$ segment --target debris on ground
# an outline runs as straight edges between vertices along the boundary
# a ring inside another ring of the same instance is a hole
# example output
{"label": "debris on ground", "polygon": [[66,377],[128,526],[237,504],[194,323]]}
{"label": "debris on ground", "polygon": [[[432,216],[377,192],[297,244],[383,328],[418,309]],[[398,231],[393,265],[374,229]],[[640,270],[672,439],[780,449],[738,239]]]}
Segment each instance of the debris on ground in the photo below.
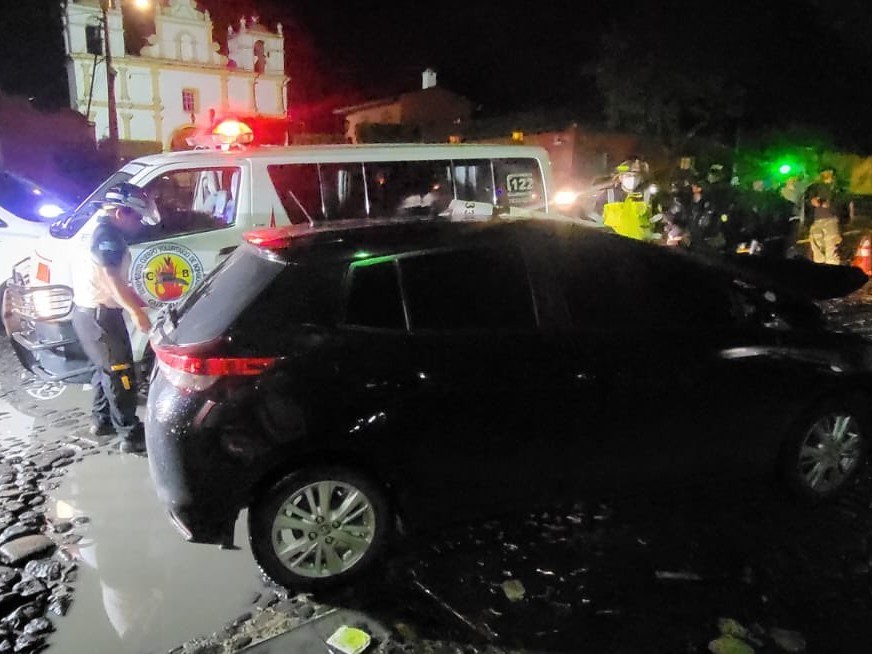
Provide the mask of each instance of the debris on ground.
{"label": "debris on ground", "polygon": [[773,627],[768,632],[773,641],[783,650],[790,653],[797,653],[804,652],[806,648],[806,642],[803,636],[799,632]]}
{"label": "debris on ground", "polygon": [[509,600],[513,602],[517,602],[525,598],[525,588],[522,582],[516,579],[511,579],[502,582],[501,587],[504,593]]}
{"label": "debris on ground", "polygon": [[712,641],[708,644],[708,648],[711,654],[755,654],[755,649],[743,640],[734,636],[728,635],[724,635]]}
{"label": "debris on ground", "polygon": [[365,630],[344,625],[335,630],[326,642],[327,645],[337,650],[342,654],[360,654],[368,648],[371,642],[371,637]]}
{"label": "debris on ground", "polygon": [[692,581],[701,581],[702,577],[696,573],[683,571],[656,571],[655,574],[656,578],[660,580],[669,580]]}

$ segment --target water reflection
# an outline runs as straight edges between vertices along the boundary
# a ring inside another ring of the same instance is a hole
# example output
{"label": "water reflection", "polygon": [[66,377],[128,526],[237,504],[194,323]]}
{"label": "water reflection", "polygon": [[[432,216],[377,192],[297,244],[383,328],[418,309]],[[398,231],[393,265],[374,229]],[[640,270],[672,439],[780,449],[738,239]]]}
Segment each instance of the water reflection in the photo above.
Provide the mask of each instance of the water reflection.
{"label": "water reflection", "polygon": [[[91,522],[76,529],[84,536],[76,547],[81,566],[73,604],[67,618],[57,621],[57,630],[50,643],[62,652],[163,652],[197,635],[207,636],[248,609],[253,595],[264,587],[247,547],[236,551],[222,551],[215,547],[187,544],[171,527],[157,501],[148,476],[147,460],[139,457],[102,452],[72,467],[51,501],[53,513],[65,519],[87,516]],[[237,529],[237,543],[247,542],[242,520]]]}

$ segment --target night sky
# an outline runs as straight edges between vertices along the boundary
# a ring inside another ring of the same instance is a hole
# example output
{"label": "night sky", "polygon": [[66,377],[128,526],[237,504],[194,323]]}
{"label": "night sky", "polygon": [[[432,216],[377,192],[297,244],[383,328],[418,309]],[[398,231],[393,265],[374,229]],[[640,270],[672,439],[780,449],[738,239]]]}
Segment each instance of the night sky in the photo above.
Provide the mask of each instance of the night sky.
{"label": "night sky", "polygon": [[[776,0],[716,3],[628,0],[624,2],[443,0],[438,3],[392,1],[304,0],[200,0],[200,6],[212,12],[218,40],[240,16],[258,14],[271,28],[279,19],[285,27],[287,68],[292,78],[291,110],[303,114],[329,113],[332,107],[420,86],[420,71],[429,66],[438,72],[440,85],[471,98],[482,116],[532,109],[565,109],[584,122],[601,123],[603,102],[596,80],[605,35],[612,34],[630,44],[629,57],[681,69],[687,79],[717,76],[742,87],[740,120],[745,128],[799,125],[824,131],[846,147],[872,151],[872,131],[863,121],[872,103],[872,12],[864,0]],[[57,0],[0,0],[3,36],[0,40],[0,86],[5,92],[33,97],[38,106],[61,106],[67,103]]]}

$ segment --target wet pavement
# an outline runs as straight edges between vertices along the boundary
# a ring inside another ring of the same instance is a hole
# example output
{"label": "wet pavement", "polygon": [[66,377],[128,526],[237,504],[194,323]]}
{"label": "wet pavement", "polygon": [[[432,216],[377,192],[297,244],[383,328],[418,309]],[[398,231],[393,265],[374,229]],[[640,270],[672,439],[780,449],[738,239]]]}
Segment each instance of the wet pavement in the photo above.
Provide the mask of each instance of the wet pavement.
{"label": "wet pavement", "polygon": [[[595,498],[540,513],[451,528],[397,545],[386,568],[352,588],[314,597],[283,591],[262,579],[248,549],[244,518],[237,523],[235,551],[185,543],[166,519],[152,489],[145,458],[117,453],[111,441],[94,443],[86,439],[89,391],[81,386],[43,384],[22,373],[5,342],[0,347],[0,454],[15,468],[7,479],[9,502],[37,487],[48,499],[34,502],[44,520],[30,516],[53,542],[53,558],[71,570],[64,581],[46,581],[40,607],[51,623],[47,650],[67,654],[98,652],[328,652],[324,637],[340,622],[360,626],[374,638],[366,651],[447,652],[854,652],[867,651],[872,634],[872,474],[866,473],[838,503],[811,508],[796,504],[773,486],[743,482],[719,488],[671,490],[643,496]],[[872,293],[865,291],[826,307],[834,324],[872,336]],[[49,601],[61,585],[71,601],[64,617],[48,610]],[[35,479],[36,463],[52,452],[65,454]],[[0,620],[0,644],[5,631],[20,636]],[[26,644],[17,651],[38,651],[38,643]]]}

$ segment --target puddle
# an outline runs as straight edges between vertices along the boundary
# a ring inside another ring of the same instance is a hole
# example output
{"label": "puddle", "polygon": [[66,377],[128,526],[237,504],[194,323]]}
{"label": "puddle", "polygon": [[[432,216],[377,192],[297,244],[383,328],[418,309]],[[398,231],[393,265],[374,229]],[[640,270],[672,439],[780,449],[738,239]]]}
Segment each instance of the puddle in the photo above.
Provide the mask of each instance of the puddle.
{"label": "puddle", "polygon": [[[53,650],[66,653],[89,652],[138,653],[165,652],[197,635],[206,636],[250,609],[251,599],[264,588],[248,548],[225,552],[213,546],[188,544],[172,528],[157,500],[149,479],[147,460],[139,457],[102,452],[71,467],[49,501],[49,515],[65,519],[86,516],[91,521],[78,531],[84,535],[76,548],[80,567],[72,606],[66,617],[55,622],[57,630],[48,641]],[[237,522],[236,542],[242,546],[248,541],[244,521]]]}

